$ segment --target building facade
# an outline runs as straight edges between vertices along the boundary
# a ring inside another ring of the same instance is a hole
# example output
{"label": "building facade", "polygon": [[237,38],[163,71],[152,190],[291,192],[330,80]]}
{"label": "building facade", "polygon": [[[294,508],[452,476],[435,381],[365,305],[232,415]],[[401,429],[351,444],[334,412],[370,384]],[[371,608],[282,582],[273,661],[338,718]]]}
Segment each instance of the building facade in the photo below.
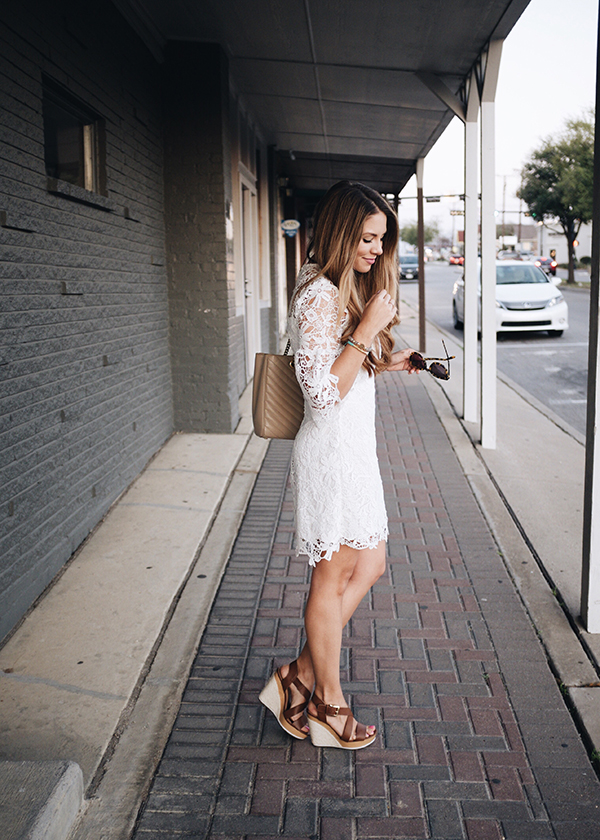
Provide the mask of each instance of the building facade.
{"label": "building facade", "polygon": [[0,395],[2,423],[1,462],[0,639],[7,635],[115,501],[173,432],[233,432],[239,419],[239,399],[251,377],[255,351],[277,348],[285,310],[285,247],[280,241],[280,195],[275,152],[266,146],[260,127],[237,93],[223,48],[211,43],[169,43],[160,56],[152,52],[112,2],[29,1],[5,5],[0,13],[1,50],[0,237],[2,244]]}
{"label": "building facade", "polygon": [[[305,250],[315,202],[335,180],[358,179],[385,194],[398,195],[455,115],[467,119],[468,89],[483,80],[490,114],[501,45],[530,0],[482,0],[475,4],[440,4],[434,0],[377,0],[365,29],[365,4],[346,4],[344,16],[334,0],[291,4],[280,1],[98,0],[94,2],[23,0],[0,9],[0,223],[1,261],[0,434],[0,639],[5,638],[123,491],[174,431],[232,433],[238,424],[240,396],[251,379],[255,352],[280,347],[289,296]],[[297,220],[301,226],[294,239],[282,234],[281,220]]]}

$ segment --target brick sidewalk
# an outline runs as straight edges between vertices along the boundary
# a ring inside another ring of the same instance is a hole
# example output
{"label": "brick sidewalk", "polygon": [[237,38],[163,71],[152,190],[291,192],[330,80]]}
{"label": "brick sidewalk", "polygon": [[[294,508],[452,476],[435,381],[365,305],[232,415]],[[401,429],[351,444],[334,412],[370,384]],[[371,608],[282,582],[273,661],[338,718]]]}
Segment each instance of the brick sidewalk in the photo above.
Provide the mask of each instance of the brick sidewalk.
{"label": "brick sidewalk", "polygon": [[138,824],[135,840],[178,838],[325,840],[370,840],[374,838],[430,838],[434,840],[562,840],[589,840],[600,837],[600,787],[533,629],[421,381],[390,374],[378,380],[379,452],[390,520],[389,570],[360,606],[345,633],[342,654],[343,680],[359,720],[377,724],[381,735],[373,746],[355,753],[316,748],[288,737],[258,702],[257,695],[274,667],[296,657],[301,641],[303,608],[309,581],[307,562],[292,552],[293,520],[290,490],[286,485],[290,444],[277,441],[271,444],[207,625],[175,725]]}

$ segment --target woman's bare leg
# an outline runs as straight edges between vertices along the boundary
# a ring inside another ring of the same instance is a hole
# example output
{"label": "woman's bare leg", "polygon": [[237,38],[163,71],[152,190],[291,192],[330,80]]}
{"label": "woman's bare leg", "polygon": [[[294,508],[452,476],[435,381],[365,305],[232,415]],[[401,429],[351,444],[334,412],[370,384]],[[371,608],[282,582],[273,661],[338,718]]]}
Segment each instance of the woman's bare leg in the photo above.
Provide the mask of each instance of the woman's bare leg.
{"label": "woman's bare leg", "polygon": [[[385,542],[381,541],[377,548],[355,551],[358,557],[343,594],[342,605],[342,617],[343,627],[345,627],[363,598],[385,571]],[[314,670],[308,646],[305,645],[298,659],[300,675],[306,677],[307,685],[314,680]],[[333,557],[331,561],[323,561],[319,563],[313,572],[313,579],[317,568],[324,563],[333,562]],[[313,582],[311,578],[311,593]]]}
{"label": "woman's bare leg", "polygon": [[[339,665],[343,628],[368,590],[382,573],[385,563],[385,543],[382,542],[375,550],[358,550],[342,546],[329,562],[323,560],[314,568],[309,597],[305,613],[305,621],[308,653],[312,662],[315,678],[315,692],[325,703],[342,706],[346,705],[340,681]],[[345,720],[333,720],[332,724],[342,732]],[[311,704],[309,710],[315,715],[316,708]],[[369,735],[374,730],[368,729]]]}
{"label": "woman's bare leg", "polygon": [[[343,628],[351,618],[360,602],[385,569],[385,542],[382,541],[375,549],[356,550],[344,545],[332,557],[331,561],[321,560],[313,570],[309,598],[305,613],[305,622],[308,641],[298,658],[298,677],[311,691],[316,682],[317,693],[325,702],[337,705],[346,705],[340,683],[339,664]],[[282,666],[283,677],[287,674],[287,666]],[[319,662],[315,665],[312,652]]]}
{"label": "woman's bare leg", "polygon": [[359,551],[359,557],[345,591],[343,601],[343,621],[345,626],[353,615],[361,601],[385,571],[386,561],[386,543],[382,540],[375,549],[367,549]]}

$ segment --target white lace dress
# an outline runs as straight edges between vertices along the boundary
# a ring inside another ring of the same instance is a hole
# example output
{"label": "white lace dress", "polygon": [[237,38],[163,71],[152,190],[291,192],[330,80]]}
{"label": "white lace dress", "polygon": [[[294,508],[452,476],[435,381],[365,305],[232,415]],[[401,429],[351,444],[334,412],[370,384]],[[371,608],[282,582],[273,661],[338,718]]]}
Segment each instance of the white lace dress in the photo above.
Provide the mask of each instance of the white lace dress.
{"label": "white lace dress", "polygon": [[[293,445],[291,475],[295,501],[297,553],[307,554],[313,567],[323,556],[327,559],[344,544],[359,549],[374,548],[387,537],[387,517],[376,451],[375,420],[375,378],[361,368],[348,394],[340,401],[336,375],[331,374],[331,366],[343,349],[341,342],[344,319],[338,324],[338,288],[322,276],[297,293],[290,314],[288,329],[295,360],[296,375],[303,391],[305,403],[305,417]],[[302,267],[295,288],[302,286],[318,269],[309,265]]]}

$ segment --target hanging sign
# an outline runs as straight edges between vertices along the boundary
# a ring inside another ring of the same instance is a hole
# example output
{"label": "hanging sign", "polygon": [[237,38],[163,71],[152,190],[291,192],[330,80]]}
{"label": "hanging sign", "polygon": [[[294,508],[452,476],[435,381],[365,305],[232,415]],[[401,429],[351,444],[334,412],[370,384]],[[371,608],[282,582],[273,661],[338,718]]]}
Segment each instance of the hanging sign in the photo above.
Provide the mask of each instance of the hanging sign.
{"label": "hanging sign", "polygon": [[296,234],[300,226],[300,221],[293,219],[283,220],[281,223],[281,227],[285,234],[290,237],[294,237]]}

